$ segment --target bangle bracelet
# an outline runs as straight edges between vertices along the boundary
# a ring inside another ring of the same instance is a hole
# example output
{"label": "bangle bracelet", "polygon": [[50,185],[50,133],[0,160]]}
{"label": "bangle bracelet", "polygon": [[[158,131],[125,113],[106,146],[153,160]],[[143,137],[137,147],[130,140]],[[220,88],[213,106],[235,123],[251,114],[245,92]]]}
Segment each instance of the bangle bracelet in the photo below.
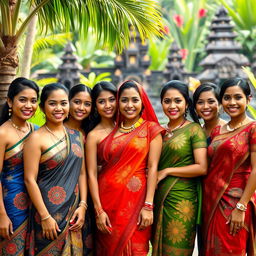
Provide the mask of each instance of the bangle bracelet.
{"label": "bangle bracelet", "polygon": [[80,207],[86,208],[84,209],[87,210],[87,206],[85,205],[80,203],[79,206]]}
{"label": "bangle bracelet", "polygon": [[143,209],[149,211],[153,211],[153,208],[151,208],[144,206]]}
{"label": "bangle bracelet", "polygon": [[153,202],[147,202],[147,200],[144,204],[153,206]]}
{"label": "bangle bracelet", "polygon": [[52,216],[50,214],[44,218],[41,219],[41,221],[44,221],[50,218]]}

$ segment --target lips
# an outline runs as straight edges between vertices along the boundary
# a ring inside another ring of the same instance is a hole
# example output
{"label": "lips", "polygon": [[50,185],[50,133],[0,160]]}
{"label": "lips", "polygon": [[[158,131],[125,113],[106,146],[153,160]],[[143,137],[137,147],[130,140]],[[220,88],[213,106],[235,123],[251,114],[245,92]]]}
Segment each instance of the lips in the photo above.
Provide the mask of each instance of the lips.
{"label": "lips", "polygon": [[171,115],[175,115],[179,112],[177,111],[169,111],[167,112]]}
{"label": "lips", "polygon": [[62,119],[64,114],[62,113],[57,113],[53,114],[56,119]]}
{"label": "lips", "polygon": [[33,111],[28,110],[24,111],[25,110],[22,111],[23,115],[27,116],[31,116],[33,113]]}
{"label": "lips", "polygon": [[213,113],[210,111],[202,111],[202,113],[201,111],[202,115],[207,116],[209,116]]}
{"label": "lips", "polygon": [[239,109],[236,107],[228,107],[228,111],[231,113],[233,113],[237,111]]}
{"label": "lips", "polygon": [[113,112],[113,110],[105,110],[104,112],[108,115],[112,114]]}
{"label": "lips", "polygon": [[82,117],[87,113],[81,112],[76,112],[76,116],[81,117]]}

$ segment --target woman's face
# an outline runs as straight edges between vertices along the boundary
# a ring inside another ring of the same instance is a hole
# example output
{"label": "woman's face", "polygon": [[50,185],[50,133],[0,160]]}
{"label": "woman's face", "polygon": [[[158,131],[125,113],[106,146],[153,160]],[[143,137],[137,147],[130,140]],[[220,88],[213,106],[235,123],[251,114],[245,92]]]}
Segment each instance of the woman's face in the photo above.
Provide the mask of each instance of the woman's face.
{"label": "woman's face", "polygon": [[249,102],[249,101],[243,91],[239,86],[230,86],[232,87],[228,87],[225,92],[222,99],[222,103],[224,111],[232,118],[235,118],[245,114],[246,109],[247,105]]}
{"label": "woman's face", "polygon": [[134,88],[124,89],[120,96],[119,103],[119,109],[122,116],[126,119],[132,121],[134,118],[135,122],[137,118],[141,116],[140,115],[142,110],[142,101],[139,92]]}
{"label": "woman's face", "polygon": [[199,117],[203,119],[205,121],[209,121],[213,120],[217,118],[219,114],[219,104],[217,99],[214,94],[212,90],[208,91],[205,91],[201,93],[196,104],[196,111]]}
{"label": "woman's face", "polygon": [[36,91],[30,88],[26,87],[27,88],[23,90],[14,97],[13,101],[12,102],[9,98],[8,100],[8,104],[9,106],[12,110],[12,116],[18,117],[19,118],[23,120],[27,120],[33,116],[38,106],[37,95]]}
{"label": "woman's face", "polygon": [[104,118],[113,118],[114,114],[115,115],[117,103],[116,105],[116,99],[115,95],[108,91],[102,91],[96,100],[96,107],[99,115]]}
{"label": "woman's face", "polygon": [[184,118],[185,112],[186,112],[187,104],[185,99],[181,93],[176,89],[168,89],[164,95],[162,102],[162,107],[165,114],[168,117],[170,121],[172,120],[176,120],[180,118]]}
{"label": "woman's face", "polygon": [[48,97],[44,105],[44,109],[43,110],[47,120],[53,123],[59,123],[63,122],[66,117],[68,116],[69,110],[69,104],[68,97],[67,93],[63,90],[62,89],[58,89],[53,91],[52,91],[50,95]]}
{"label": "woman's face", "polygon": [[78,92],[70,101],[70,111],[69,113],[75,120],[80,121],[88,117],[91,111],[92,101],[91,97],[89,93],[85,91],[81,91],[83,92]]}

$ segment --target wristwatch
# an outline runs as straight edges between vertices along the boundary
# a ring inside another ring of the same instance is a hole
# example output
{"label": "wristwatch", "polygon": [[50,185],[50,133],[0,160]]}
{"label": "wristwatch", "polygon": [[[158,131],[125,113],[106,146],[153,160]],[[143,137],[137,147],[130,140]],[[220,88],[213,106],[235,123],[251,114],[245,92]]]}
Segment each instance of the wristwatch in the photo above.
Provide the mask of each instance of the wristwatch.
{"label": "wristwatch", "polygon": [[236,207],[237,209],[245,212],[247,209],[247,207],[243,204],[238,202],[236,205]]}

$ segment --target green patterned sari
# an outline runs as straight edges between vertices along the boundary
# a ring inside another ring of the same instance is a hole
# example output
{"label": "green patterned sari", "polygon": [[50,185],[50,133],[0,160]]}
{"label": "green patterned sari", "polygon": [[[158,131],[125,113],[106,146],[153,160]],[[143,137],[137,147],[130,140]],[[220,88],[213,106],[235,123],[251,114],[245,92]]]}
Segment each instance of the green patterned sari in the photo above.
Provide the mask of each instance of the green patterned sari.
{"label": "green patterned sari", "polygon": [[[201,214],[201,208],[202,198],[200,178],[181,178],[172,176],[168,176],[159,183],[155,196],[155,208],[154,213],[153,236],[152,240],[153,248],[153,255],[183,255],[181,256],[192,255],[193,251],[196,231],[196,224],[200,224]],[[191,123],[173,132],[173,136],[169,139],[168,134],[164,137],[163,147],[158,169],[161,170],[170,167],[182,167],[194,164],[194,159],[193,150],[199,148],[206,148],[207,146],[205,134],[199,124]]]}

